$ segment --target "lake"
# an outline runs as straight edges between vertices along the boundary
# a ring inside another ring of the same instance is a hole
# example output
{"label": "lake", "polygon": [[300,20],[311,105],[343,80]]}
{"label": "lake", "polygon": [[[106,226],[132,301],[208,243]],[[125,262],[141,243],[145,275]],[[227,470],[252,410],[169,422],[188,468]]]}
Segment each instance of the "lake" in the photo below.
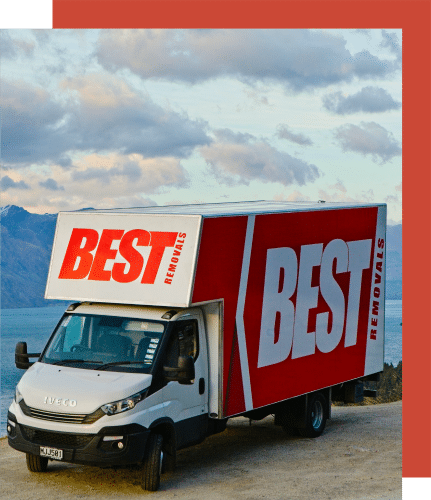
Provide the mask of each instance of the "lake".
{"label": "lake", "polygon": [[[15,388],[24,371],[16,369],[14,361],[15,346],[18,341],[23,341],[27,342],[29,352],[41,352],[49,337],[65,309],[64,305],[48,307],[36,308],[2,309],[1,314],[1,408],[0,436],[6,435],[7,410],[14,395]],[[397,300],[386,300],[385,321],[386,338],[385,345],[385,362],[395,365],[402,359],[402,300]]]}

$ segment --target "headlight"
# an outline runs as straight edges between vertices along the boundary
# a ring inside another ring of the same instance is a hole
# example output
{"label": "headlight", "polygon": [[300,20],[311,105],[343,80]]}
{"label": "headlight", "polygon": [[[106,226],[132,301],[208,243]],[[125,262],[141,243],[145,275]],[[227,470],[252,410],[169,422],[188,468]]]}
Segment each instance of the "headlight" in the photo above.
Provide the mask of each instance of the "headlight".
{"label": "headlight", "polygon": [[16,387],[15,391],[15,395],[14,399],[17,404],[18,404],[23,400],[23,396],[22,395],[18,389],[18,387]]}
{"label": "headlight", "polygon": [[149,389],[145,389],[145,390],[135,394],[125,399],[106,404],[101,406],[101,409],[105,414],[110,415],[121,413],[128,410],[133,409],[136,405],[138,403],[144,399],[148,390]]}

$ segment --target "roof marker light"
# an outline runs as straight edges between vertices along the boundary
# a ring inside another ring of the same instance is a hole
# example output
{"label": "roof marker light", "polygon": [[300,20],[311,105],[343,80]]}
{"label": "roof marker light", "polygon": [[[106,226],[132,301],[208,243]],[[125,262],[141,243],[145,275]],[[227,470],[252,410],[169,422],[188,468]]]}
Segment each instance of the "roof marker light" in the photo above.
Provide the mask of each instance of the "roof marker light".
{"label": "roof marker light", "polygon": [[177,311],[173,310],[169,310],[162,315],[162,319],[166,319],[170,320],[176,313],[177,315]]}

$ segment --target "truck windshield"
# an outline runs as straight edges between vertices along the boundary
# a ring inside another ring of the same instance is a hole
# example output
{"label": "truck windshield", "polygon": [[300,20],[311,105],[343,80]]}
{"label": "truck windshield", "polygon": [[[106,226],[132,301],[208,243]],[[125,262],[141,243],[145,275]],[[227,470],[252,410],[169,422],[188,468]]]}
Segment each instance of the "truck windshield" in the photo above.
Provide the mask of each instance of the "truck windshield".
{"label": "truck windshield", "polygon": [[150,373],[157,355],[159,346],[167,323],[140,319],[109,316],[69,314],[64,316],[50,340],[41,361],[48,364],[65,365],[87,369],[134,372],[141,373]]}

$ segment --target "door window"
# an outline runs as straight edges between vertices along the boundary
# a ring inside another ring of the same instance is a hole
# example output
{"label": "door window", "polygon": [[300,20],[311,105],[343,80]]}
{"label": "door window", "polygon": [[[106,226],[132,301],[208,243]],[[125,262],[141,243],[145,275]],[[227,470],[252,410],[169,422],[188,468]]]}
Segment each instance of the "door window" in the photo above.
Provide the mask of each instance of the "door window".
{"label": "door window", "polygon": [[179,321],[175,324],[173,331],[171,333],[167,351],[167,365],[173,367],[178,366],[178,356],[191,356],[195,362],[199,354],[198,327],[198,323],[196,319],[193,320]]}

